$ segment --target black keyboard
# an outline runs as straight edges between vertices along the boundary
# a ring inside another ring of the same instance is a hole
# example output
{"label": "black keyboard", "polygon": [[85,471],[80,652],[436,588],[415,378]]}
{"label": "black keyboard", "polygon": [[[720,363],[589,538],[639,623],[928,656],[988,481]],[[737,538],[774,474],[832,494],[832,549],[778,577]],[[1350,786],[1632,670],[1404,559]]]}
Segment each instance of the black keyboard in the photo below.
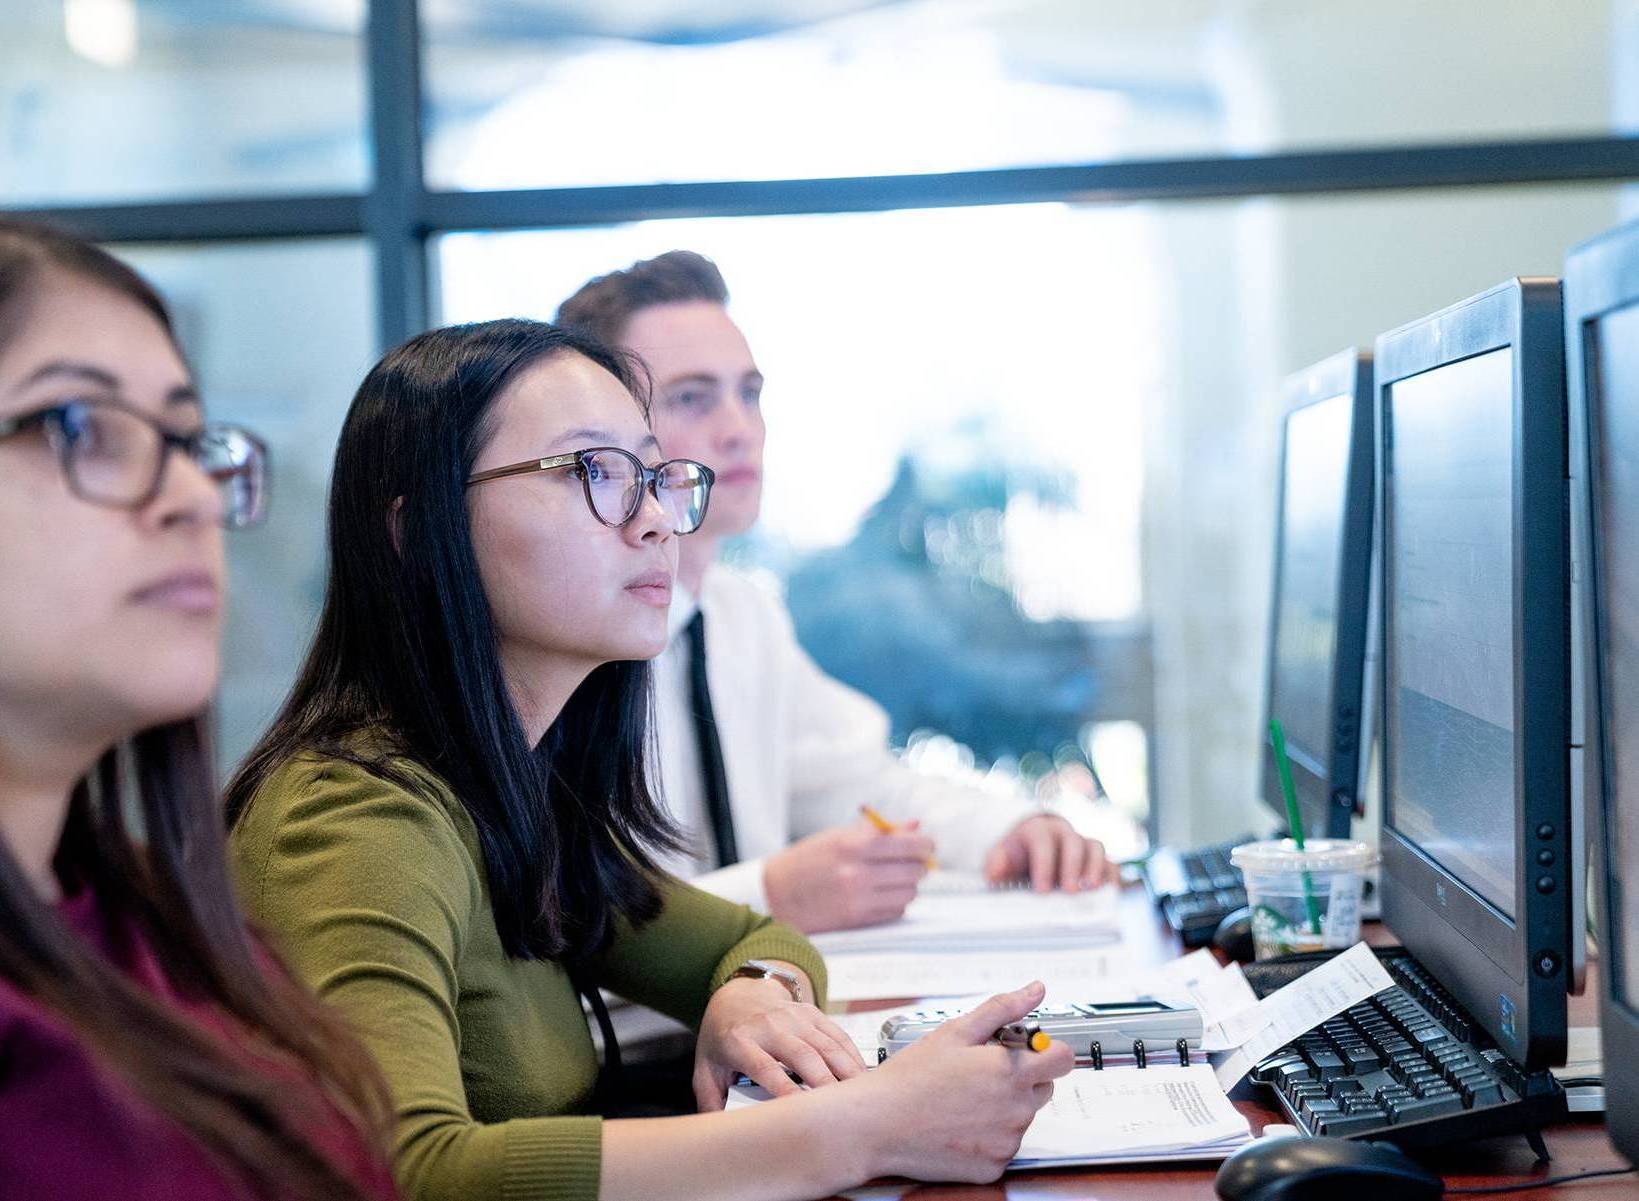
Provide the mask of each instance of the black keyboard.
{"label": "black keyboard", "polygon": [[1306,1134],[1384,1140],[1410,1150],[1481,1137],[1535,1131],[1566,1114],[1565,1095],[1548,1071],[1529,1073],[1498,1048],[1449,995],[1404,951],[1379,954],[1397,986],[1357,1005],[1271,1055],[1255,1068],[1251,1078],[1273,1088],[1287,1117]]}
{"label": "black keyboard", "polygon": [[1223,917],[1246,905],[1246,895],[1239,872],[1229,861],[1230,849],[1250,840],[1250,836],[1186,851],[1163,847],[1150,856],[1143,871],[1147,888],[1170,928],[1177,932],[1186,948],[1209,944]]}

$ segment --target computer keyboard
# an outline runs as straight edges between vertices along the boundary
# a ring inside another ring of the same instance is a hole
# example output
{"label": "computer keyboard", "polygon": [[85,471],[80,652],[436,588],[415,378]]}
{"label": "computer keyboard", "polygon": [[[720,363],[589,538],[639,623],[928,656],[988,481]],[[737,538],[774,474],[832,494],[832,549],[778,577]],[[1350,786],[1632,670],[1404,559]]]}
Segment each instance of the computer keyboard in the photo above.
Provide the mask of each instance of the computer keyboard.
{"label": "computer keyboard", "polygon": [[1252,1078],[1274,1089],[1283,1110],[1305,1134],[1386,1140],[1410,1149],[1482,1137],[1533,1131],[1565,1115],[1565,1095],[1548,1071],[1529,1073],[1499,1049],[1417,962],[1402,952],[1379,955],[1397,986],[1360,1003],[1268,1057],[1253,1070]]}
{"label": "computer keyboard", "polygon": [[1177,932],[1186,948],[1209,944],[1222,918],[1246,905],[1246,895],[1239,872],[1229,862],[1229,851],[1248,840],[1250,836],[1188,850],[1161,847],[1150,856],[1144,871],[1146,886],[1170,928]]}

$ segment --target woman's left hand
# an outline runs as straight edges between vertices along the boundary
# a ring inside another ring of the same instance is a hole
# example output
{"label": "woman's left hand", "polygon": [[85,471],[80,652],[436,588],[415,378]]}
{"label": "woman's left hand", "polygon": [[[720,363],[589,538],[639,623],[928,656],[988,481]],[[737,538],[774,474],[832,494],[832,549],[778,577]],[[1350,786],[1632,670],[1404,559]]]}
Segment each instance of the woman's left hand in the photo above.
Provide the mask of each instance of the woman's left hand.
{"label": "woman's left hand", "polygon": [[800,1091],[787,1073],[787,1067],[813,1088],[862,1074],[867,1067],[853,1040],[813,1005],[795,1002],[783,984],[773,979],[736,978],[726,983],[713,995],[703,1017],[697,1042],[693,1082],[698,1107],[702,1112],[724,1109],[728,1089],[738,1075],[748,1076],[775,1097]]}

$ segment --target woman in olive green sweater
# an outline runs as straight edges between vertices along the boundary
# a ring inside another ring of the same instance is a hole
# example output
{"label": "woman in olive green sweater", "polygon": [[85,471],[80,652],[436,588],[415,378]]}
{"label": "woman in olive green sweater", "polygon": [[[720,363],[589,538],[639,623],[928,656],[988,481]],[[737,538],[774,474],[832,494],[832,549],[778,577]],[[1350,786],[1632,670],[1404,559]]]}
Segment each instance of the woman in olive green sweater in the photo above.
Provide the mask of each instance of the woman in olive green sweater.
{"label": "woman in olive green sweater", "polygon": [[[822,1012],[823,962],[795,931],[664,876],[649,851],[676,838],[645,783],[647,662],[664,647],[677,537],[698,527],[710,495],[710,470],[660,456],[627,361],[579,335],[535,322],[505,321],[425,333],[386,356],[359,388],[340,440],[331,490],[329,584],[319,632],[291,698],[228,792],[241,885],[251,911],[310,983],[348,1016],[382,1064],[396,1108],[395,1166],[409,1198],[791,1198],[824,1194],[884,1173],[976,1181],[998,1175],[1070,1055],[1009,1052],[989,1036],[1041,1000],[1037,985],[993,1000],[873,1073]],[[782,1099],[750,1110],[638,1121],[599,1119],[598,1066],[581,998],[603,1017],[598,990],[605,987],[698,1027],[694,1090],[702,1110],[719,1110],[736,1073],[751,1076]]]}

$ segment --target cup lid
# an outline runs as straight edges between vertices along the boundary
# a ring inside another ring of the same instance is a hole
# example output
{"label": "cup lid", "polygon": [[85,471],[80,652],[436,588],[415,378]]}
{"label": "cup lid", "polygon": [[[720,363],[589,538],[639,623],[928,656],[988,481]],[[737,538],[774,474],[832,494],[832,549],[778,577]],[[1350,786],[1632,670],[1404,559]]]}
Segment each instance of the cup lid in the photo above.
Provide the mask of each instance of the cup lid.
{"label": "cup lid", "polygon": [[1232,849],[1230,856],[1232,864],[1244,872],[1275,873],[1301,871],[1363,871],[1378,861],[1378,851],[1363,841],[1332,839],[1308,839],[1302,850],[1293,839],[1283,838],[1243,844]]}

